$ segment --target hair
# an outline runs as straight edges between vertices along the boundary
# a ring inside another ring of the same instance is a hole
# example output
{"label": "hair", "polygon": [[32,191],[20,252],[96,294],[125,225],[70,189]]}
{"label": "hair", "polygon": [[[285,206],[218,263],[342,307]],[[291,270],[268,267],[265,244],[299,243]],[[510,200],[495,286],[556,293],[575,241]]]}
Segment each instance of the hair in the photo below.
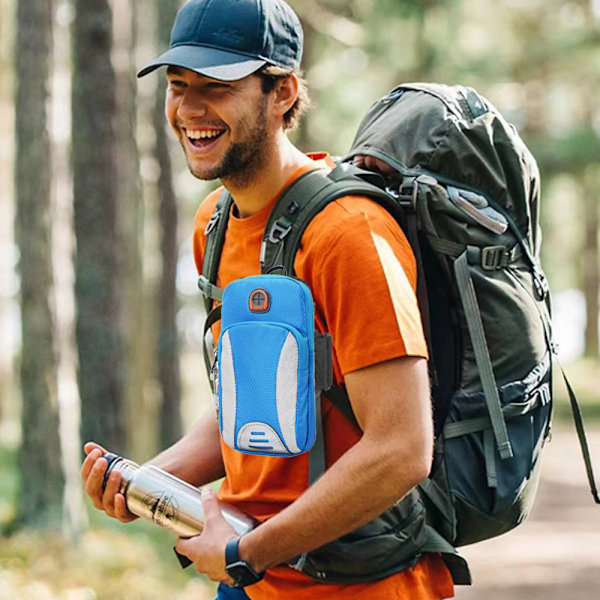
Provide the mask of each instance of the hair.
{"label": "hair", "polygon": [[283,121],[284,130],[288,130],[294,127],[311,106],[311,101],[309,97],[307,82],[302,76],[302,72],[297,72],[292,70],[270,65],[265,65],[256,74],[261,78],[261,86],[263,93],[268,94],[274,89],[278,81],[282,80],[294,74],[298,77],[299,87],[297,99],[291,108],[284,114]]}

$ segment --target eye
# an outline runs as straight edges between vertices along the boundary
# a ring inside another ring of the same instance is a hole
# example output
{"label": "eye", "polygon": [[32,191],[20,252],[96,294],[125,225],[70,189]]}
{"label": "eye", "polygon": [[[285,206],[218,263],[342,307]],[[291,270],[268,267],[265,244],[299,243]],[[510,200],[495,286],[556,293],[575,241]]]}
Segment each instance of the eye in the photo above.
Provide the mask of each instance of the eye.
{"label": "eye", "polygon": [[226,83],[220,82],[210,82],[205,86],[209,89],[216,90],[223,90],[230,89],[231,85]]}
{"label": "eye", "polygon": [[168,81],[168,85],[170,89],[182,89],[186,87],[188,85],[183,80],[173,79],[169,79]]}

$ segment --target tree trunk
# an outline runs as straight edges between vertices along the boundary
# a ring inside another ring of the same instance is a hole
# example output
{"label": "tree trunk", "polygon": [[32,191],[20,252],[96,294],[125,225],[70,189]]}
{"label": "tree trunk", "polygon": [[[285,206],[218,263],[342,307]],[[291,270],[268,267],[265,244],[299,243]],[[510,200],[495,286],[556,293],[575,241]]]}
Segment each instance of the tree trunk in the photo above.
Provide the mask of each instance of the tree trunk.
{"label": "tree trunk", "polygon": [[114,39],[113,58],[116,73],[117,133],[118,208],[121,227],[123,261],[122,265],[124,332],[127,349],[127,374],[126,396],[130,428],[128,432],[128,448],[137,457],[145,454],[137,452],[141,441],[154,439],[154,431],[149,431],[148,422],[152,423],[154,414],[149,414],[144,399],[145,383],[149,375],[146,328],[145,309],[142,250],[144,229],[144,209],[140,173],[140,159],[137,141],[137,91],[135,53],[138,24],[136,16],[136,4],[134,0],[111,0],[113,13],[118,16],[113,23]]}
{"label": "tree trunk", "polygon": [[[306,73],[312,68],[316,61],[316,54],[314,47],[316,32],[312,25],[308,22],[304,22],[303,26],[304,32],[303,61],[303,72]],[[307,152],[314,151],[315,143],[311,135],[309,126],[310,118],[310,111],[298,124],[296,130],[292,133],[294,142],[303,152]],[[318,104],[316,97],[311,100]],[[309,96],[312,96],[310,89],[309,85]]]}
{"label": "tree trunk", "polygon": [[73,227],[73,206],[70,152],[71,148],[70,76],[71,72],[71,46],[70,25],[65,17],[65,0],[58,3],[55,13],[53,57],[53,69],[50,111],[52,155],[53,200],[52,232],[56,344],[58,356],[58,398],[60,413],[61,444],[65,477],[63,532],[69,544],[76,546],[88,524],[88,516],[80,474],[81,458],[80,423],[81,411],[77,375],[75,331],[74,263],[75,241]]}
{"label": "tree trunk", "polygon": [[120,266],[122,262],[118,232],[117,201],[116,135],[114,125],[116,109],[115,75],[111,60],[112,34],[112,13],[107,0],[74,0],[75,16],[73,25],[72,148],[75,233],[76,237],[75,288],[77,308],[76,330],[79,364],[79,379],[82,407],[82,441],[93,439],[115,452],[126,453],[127,414],[124,399],[124,385],[125,373],[120,294],[121,289]]}
{"label": "tree trunk", "polygon": [[[7,123],[12,119],[8,117],[14,104],[12,82],[8,75],[13,69],[11,48],[14,42],[14,23],[16,23],[16,15],[12,5],[8,8],[0,1],[0,121]],[[14,237],[15,204],[13,186],[14,175],[12,160],[6,159],[14,155],[14,136],[10,132],[6,139],[2,141],[0,164],[0,182],[3,192],[0,196],[0,212],[3,216],[0,226],[0,240],[12,246]],[[14,396],[13,392],[16,382],[13,345],[13,337],[4,333],[0,338],[0,427],[2,427],[4,418],[8,414],[6,409]],[[13,304],[14,288],[12,263],[6,262],[7,256],[0,260],[0,331],[7,332],[14,328],[11,308]],[[8,27],[1,28],[3,23],[8,23]]]}
{"label": "tree trunk", "polygon": [[[600,261],[599,242],[600,220],[600,204],[597,193],[600,180],[597,163],[587,166],[583,173],[582,186],[584,212],[584,245],[582,254],[583,262],[583,288],[586,306],[585,348],[584,353],[586,357],[596,359],[600,358],[599,337],[600,284]],[[590,86],[582,94],[584,102],[586,122],[589,128],[593,130],[596,107],[595,97]]]}
{"label": "tree trunk", "polygon": [[48,86],[50,73],[52,38],[52,0],[40,0],[36,2],[19,2],[17,6],[17,33],[15,49],[15,73],[22,75],[16,77],[15,117],[16,121],[15,189],[17,202],[15,232],[20,254],[22,347],[20,371],[22,395],[22,441],[19,453],[21,480],[17,521],[34,526],[59,525],[62,518],[62,502],[64,479],[61,461],[57,391],[57,360],[55,349],[54,320],[50,305],[52,286],[50,212],[51,208],[51,153],[46,106],[49,96]]}
{"label": "tree trunk", "polygon": [[[164,110],[164,101],[166,86],[165,78],[159,74],[153,118],[156,135],[155,157],[159,168],[158,188],[159,204],[159,217],[161,233],[160,245],[162,258],[162,269],[158,293],[158,321],[159,325],[157,355],[159,382],[161,391],[160,426],[159,432],[161,448],[167,448],[182,436],[181,415],[181,385],[179,365],[179,345],[176,322],[177,307],[176,276],[178,252],[178,238],[177,234],[178,212],[172,181],[172,169]],[[177,0],[156,0],[157,34],[160,48],[168,47],[170,31],[178,6]]]}

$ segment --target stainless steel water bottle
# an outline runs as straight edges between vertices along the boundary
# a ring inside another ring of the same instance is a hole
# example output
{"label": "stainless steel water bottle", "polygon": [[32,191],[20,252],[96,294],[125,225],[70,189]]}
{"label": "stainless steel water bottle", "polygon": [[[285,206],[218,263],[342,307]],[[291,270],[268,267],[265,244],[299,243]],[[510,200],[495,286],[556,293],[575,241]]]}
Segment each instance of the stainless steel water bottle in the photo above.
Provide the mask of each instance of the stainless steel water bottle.
{"label": "stainless steel water bottle", "polygon": [[[127,507],[131,513],[148,520],[182,537],[187,538],[199,535],[203,530],[205,519],[200,490],[153,465],[139,465],[132,461],[107,452],[104,457],[109,464],[103,482],[103,488],[106,484],[109,473],[115,470],[121,472],[120,492],[125,496]],[[219,502],[223,517],[231,525],[238,535],[243,535],[255,527],[257,523],[253,518],[225,503]]]}

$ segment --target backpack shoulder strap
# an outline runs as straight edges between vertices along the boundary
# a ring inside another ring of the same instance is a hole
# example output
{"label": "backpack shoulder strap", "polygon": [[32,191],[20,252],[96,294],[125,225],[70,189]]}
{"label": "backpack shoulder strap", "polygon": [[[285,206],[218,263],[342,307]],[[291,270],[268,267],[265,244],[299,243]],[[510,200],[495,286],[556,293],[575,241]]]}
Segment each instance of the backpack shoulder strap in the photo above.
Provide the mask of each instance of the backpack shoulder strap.
{"label": "backpack shoulder strap", "polygon": [[303,235],[311,220],[327,205],[335,200],[348,195],[365,196],[373,199],[394,214],[399,213],[401,209],[391,196],[384,191],[383,179],[377,174],[360,169],[349,164],[341,164],[329,173],[322,169],[316,169],[308,172],[301,176],[286,189],[272,211],[266,227],[261,250],[261,272],[266,273],[280,267],[288,274],[294,274],[294,260]]}
{"label": "backpack shoulder strap", "polygon": [[203,294],[207,314],[211,311],[213,300],[221,301],[222,297],[222,290],[216,286],[217,277],[219,264],[224,243],[225,234],[233,200],[232,196],[225,188],[220,195],[212,215],[206,227],[204,233],[207,237],[203,260],[202,273],[198,281],[198,286]]}
{"label": "backpack shoulder strap", "polygon": [[[261,272],[266,273],[279,268],[289,275],[294,274],[294,261],[304,233],[313,218],[330,203],[344,196],[366,196],[374,200],[395,216],[396,220],[402,220],[402,207],[384,189],[385,183],[382,177],[376,173],[364,170],[347,163],[342,163],[329,172],[323,169],[312,170],[298,178],[282,195],[271,213],[266,227],[261,250]],[[324,395],[359,429],[347,394],[343,388],[333,385],[324,391]]]}
{"label": "backpack shoulder strap", "polygon": [[[402,219],[402,208],[384,189],[385,183],[381,176],[373,172],[364,170],[347,163],[342,163],[328,173],[325,169],[315,169],[304,174],[285,190],[273,209],[266,226],[261,249],[261,272],[266,273],[280,267],[288,274],[294,274],[293,264],[304,233],[312,219],[332,201],[348,195],[366,196],[376,201],[395,216],[398,220]],[[233,199],[227,190],[223,190],[205,230],[207,238],[203,260],[202,273],[197,283],[204,296],[207,314],[211,311],[213,300],[222,301],[222,290],[216,286],[217,274]],[[334,386],[324,392],[336,407],[344,413],[349,420],[358,426],[345,390]]]}

